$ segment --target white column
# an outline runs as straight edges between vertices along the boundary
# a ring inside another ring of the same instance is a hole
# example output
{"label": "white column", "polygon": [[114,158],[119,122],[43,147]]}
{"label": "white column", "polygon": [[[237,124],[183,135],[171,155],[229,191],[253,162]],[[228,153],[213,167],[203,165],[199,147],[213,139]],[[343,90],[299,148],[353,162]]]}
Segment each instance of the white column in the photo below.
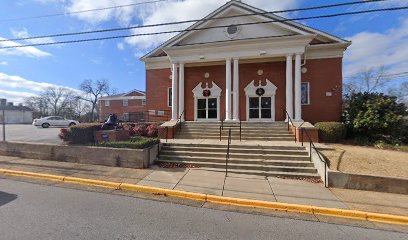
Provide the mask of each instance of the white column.
{"label": "white column", "polygon": [[227,59],[226,62],[226,116],[225,121],[230,121],[231,119],[231,59]]}
{"label": "white column", "polygon": [[296,54],[295,61],[295,121],[304,121],[302,120],[301,107],[301,54]]}
{"label": "white column", "polygon": [[[179,66],[179,115],[181,115],[184,111],[184,63],[180,63]],[[184,113],[181,119],[183,121],[184,121],[185,113]]]}
{"label": "white column", "polygon": [[235,121],[239,121],[239,61],[238,59],[234,59],[233,70],[233,112],[233,120]]}
{"label": "white column", "polygon": [[176,120],[178,119],[177,104],[177,81],[178,77],[177,70],[177,63],[173,63],[172,66],[172,120]]}
{"label": "white column", "polygon": [[[286,58],[286,110],[290,118],[293,119],[293,69],[292,71],[293,61],[292,54],[288,54]],[[289,121],[287,117],[288,116],[285,116],[286,120],[284,121]]]}

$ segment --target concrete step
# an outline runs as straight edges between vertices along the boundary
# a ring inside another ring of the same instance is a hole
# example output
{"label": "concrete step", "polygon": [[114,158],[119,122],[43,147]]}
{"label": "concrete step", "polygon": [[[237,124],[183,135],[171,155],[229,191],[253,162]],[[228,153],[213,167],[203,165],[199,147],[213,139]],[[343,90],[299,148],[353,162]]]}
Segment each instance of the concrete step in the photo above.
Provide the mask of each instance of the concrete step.
{"label": "concrete step", "polygon": [[[275,156],[267,160],[263,159],[256,159],[230,158],[229,161],[230,163],[245,164],[256,164],[264,166],[287,166],[310,167],[314,167],[313,163],[307,158],[300,157],[296,156]],[[211,158],[199,156],[191,156],[165,155],[164,153],[160,155],[160,160],[164,160],[177,162],[179,161],[204,162],[225,163],[227,157],[213,157]]]}
{"label": "concrete step", "polygon": [[[231,144],[229,149],[250,149],[271,150],[306,150],[306,148],[301,146],[293,145],[294,146],[282,145],[263,146],[257,145],[241,145]],[[226,149],[228,145],[224,144],[202,144],[182,143],[164,143],[163,146],[179,147],[198,148],[219,148]]]}
{"label": "concrete step", "polygon": [[[294,141],[294,137],[242,137],[241,141],[242,140],[253,141]],[[176,134],[176,139],[218,139],[219,141],[219,136],[207,136],[203,135],[191,136],[180,136]],[[228,136],[222,136],[221,140],[227,140],[228,138]],[[235,140],[239,140],[239,136],[233,136],[232,139]]]}
{"label": "concrete step", "polygon": [[[228,169],[233,169],[252,170],[272,172],[289,172],[312,173],[317,173],[316,169],[312,167],[306,167],[284,166],[265,166],[257,164],[238,164],[229,162],[228,167]],[[199,167],[219,168],[224,169],[226,167],[225,163],[208,162],[204,162],[192,161],[182,160],[184,161],[177,161],[177,163],[182,163]],[[157,162],[164,163],[172,163],[175,161],[169,160],[161,159]]]}
{"label": "concrete step", "polygon": [[[296,161],[301,161],[310,162],[310,158],[308,156],[294,155],[280,155],[276,154],[276,155],[261,156],[257,156],[243,157],[242,155],[230,154],[230,159],[239,160],[257,160],[262,161],[273,160]],[[218,159],[225,160],[225,158],[227,154],[225,153],[212,154],[210,157],[209,154],[184,153],[169,151],[161,151],[159,156],[165,156],[177,160],[182,159],[185,157],[192,158],[196,158],[209,159],[210,162],[213,159]]]}
{"label": "concrete step", "polygon": [[[272,155],[282,155],[305,156],[309,156],[308,152],[304,151],[282,150],[269,150],[265,151],[261,150],[257,151],[246,151],[248,152],[232,149],[234,150],[230,150],[230,156],[249,158],[266,159]],[[224,155],[227,153],[227,149],[224,149],[224,151],[219,151],[219,149],[213,149],[215,150],[207,149],[185,149],[169,148],[163,147],[161,152],[166,152],[174,154],[183,155],[193,155],[209,156]]]}
{"label": "concrete step", "polygon": [[[289,172],[271,172],[251,170],[232,169],[228,169],[228,174],[238,174],[238,175],[242,174],[243,176],[248,175],[257,175],[267,177],[278,177],[297,178],[298,178],[320,179],[320,175],[313,173],[309,173]],[[200,169],[217,172],[225,172],[225,169],[203,167],[200,168]]]}
{"label": "concrete step", "polygon": [[[283,152],[288,152],[289,155],[292,152],[302,152],[302,155],[309,155],[304,153],[306,148],[298,147],[289,147],[281,146],[283,147],[274,146],[274,148],[252,148],[249,146],[241,145],[243,146],[230,146],[230,153],[262,154],[279,154]],[[227,146],[218,147],[210,146],[212,145],[206,146],[186,146],[182,145],[182,146],[178,145],[166,144],[168,145],[163,145],[162,150],[170,151],[174,151],[197,152],[217,152],[226,153]]]}

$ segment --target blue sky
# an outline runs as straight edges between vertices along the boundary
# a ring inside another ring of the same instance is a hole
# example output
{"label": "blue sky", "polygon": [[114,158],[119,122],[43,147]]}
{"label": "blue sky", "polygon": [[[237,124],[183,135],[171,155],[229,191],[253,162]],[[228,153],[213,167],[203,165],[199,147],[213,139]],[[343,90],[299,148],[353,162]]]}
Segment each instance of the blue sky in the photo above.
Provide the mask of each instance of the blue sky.
{"label": "blue sky", "polygon": [[[107,79],[120,93],[135,89],[145,90],[145,75],[144,66],[138,58],[171,36],[168,35],[138,38],[109,40],[94,42],[36,47],[5,50],[0,49],[0,97],[5,97],[12,101],[19,102],[25,97],[37,94],[42,88],[53,85],[58,85],[76,88],[85,79]],[[166,2],[72,15],[15,21],[1,21],[7,19],[84,10],[140,2],[145,0],[1,0],[0,5],[0,38],[10,38],[67,32],[71,32],[184,20],[201,18],[227,1],[213,0],[190,0],[180,1],[170,0]],[[348,16],[329,19],[302,21],[307,25],[353,41],[352,45],[345,55],[344,76],[350,76],[363,69],[383,65],[387,66],[390,73],[408,71],[408,10],[402,10],[397,12],[368,14],[356,16]],[[269,11],[352,1],[328,0],[243,0],[247,3]],[[289,13],[284,17],[302,17],[383,7],[408,6],[408,0],[390,0],[380,3],[363,4],[358,6]],[[84,38],[84,35],[75,37],[43,39],[38,42]],[[160,31],[166,28],[127,31],[119,32],[123,34],[145,31]],[[95,36],[110,36],[118,33],[109,33]],[[17,42],[23,44],[28,42]]]}

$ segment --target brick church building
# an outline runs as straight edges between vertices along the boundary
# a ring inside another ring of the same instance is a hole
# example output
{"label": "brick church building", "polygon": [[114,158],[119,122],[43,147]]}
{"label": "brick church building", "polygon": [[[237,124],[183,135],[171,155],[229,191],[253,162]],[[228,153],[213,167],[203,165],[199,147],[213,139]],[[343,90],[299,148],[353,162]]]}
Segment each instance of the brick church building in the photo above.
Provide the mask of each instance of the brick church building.
{"label": "brick church building", "polygon": [[150,111],[170,110],[172,119],[177,119],[183,113],[183,119],[187,121],[264,121],[269,122],[286,120],[287,113],[294,121],[307,121],[313,123],[321,121],[338,121],[341,114],[342,88],[342,61],[344,52],[351,42],[294,21],[288,21],[281,17],[238,1],[230,1],[204,18],[141,58],[146,68],[146,109]]}

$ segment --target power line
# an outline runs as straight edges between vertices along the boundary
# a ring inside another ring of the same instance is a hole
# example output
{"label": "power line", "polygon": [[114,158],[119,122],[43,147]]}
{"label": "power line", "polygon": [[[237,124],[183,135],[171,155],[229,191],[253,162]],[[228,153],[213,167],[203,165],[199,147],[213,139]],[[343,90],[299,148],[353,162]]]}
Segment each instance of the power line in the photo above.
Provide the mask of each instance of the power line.
{"label": "power line", "polygon": [[273,11],[261,13],[257,13],[243,14],[231,16],[217,17],[200,19],[180,21],[146,25],[138,26],[127,27],[106,29],[78,32],[67,33],[63,33],[47,35],[34,36],[30,37],[16,38],[0,40],[0,42],[8,41],[12,41],[27,40],[44,38],[69,36],[80,35],[109,32],[136,29],[174,25],[190,23],[211,21],[212,20],[227,19],[231,18],[244,17],[248,16],[261,15],[261,16],[271,14],[284,13],[298,11],[305,11],[321,9],[328,8],[332,8],[342,6],[361,4],[364,4],[372,2],[376,2],[389,1],[387,0],[372,0],[370,1],[359,1],[349,2],[337,4],[324,5],[312,7],[291,9],[285,10]]}
{"label": "power line", "polygon": [[[401,72],[397,73],[391,73],[380,76],[383,78],[398,78],[408,76],[408,72]],[[347,79],[351,79],[358,78],[358,76],[350,76],[346,77],[343,78]],[[369,79],[373,79],[378,77],[369,77]]]}
{"label": "power line", "polygon": [[136,3],[123,5],[119,5],[108,7],[92,9],[83,10],[79,11],[74,11],[70,12],[60,13],[51,14],[34,16],[17,18],[5,19],[0,20],[0,22],[5,22],[16,21],[32,19],[37,19],[51,17],[63,16],[70,15],[86,13],[96,11],[108,10],[111,9],[128,7],[141,5],[155,3],[167,1],[170,1],[168,0],[153,0],[151,1],[140,2]]}
{"label": "power line", "polygon": [[[104,40],[113,39],[134,37],[143,36],[157,35],[175,33],[206,30],[211,29],[228,27],[230,25],[224,25],[222,26],[217,26],[198,28],[187,29],[181,30],[177,30],[157,32],[143,33],[138,34],[122,35],[113,36],[96,38],[83,39],[71,40],[55,42],[50,42],[31,44],[20,45],[8,46],[0,47],[0,49],[17,48],[23,47],[42,46],[60,44],[76,43],[83,42]],[[350,15],[354,15],[359,14],[377,12],[392,11],[403,10],[408,9],[408,6],[404,7],[387,8],[366,10],[362,11],[348,12],[333,14],[316,16],[308,17],[303,17],[288,19],[277,20],[257,22],[234,24],[237,26],[251,25],[272,23],[279,22],[285,22],[301,20],[319,19]]]}

